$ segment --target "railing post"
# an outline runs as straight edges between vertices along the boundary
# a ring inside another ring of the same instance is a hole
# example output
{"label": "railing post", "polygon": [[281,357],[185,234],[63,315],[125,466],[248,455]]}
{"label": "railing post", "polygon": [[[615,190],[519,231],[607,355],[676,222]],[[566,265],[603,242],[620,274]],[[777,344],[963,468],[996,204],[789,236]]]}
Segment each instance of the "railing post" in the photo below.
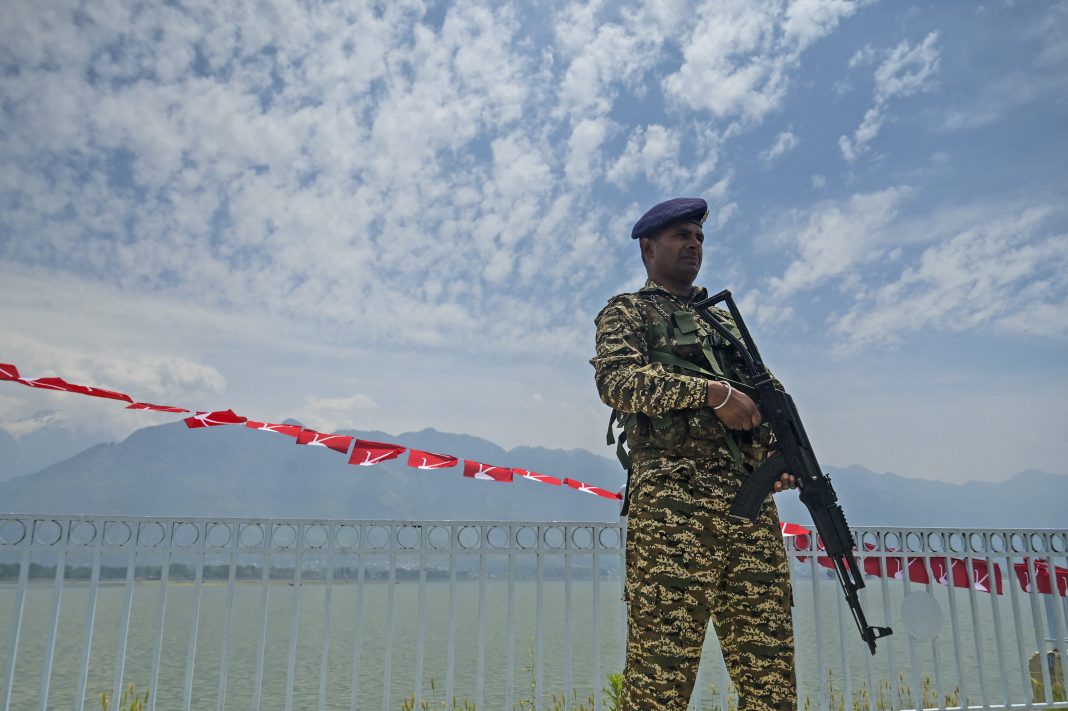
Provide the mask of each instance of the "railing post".
{"label": "railing post", "polygon": [[15,675],[15,671],[24,611],[30,562],[30,545],[29,538],[33,532],[24,524],[24,536],[27,540],[22,545],[22,553],[20,559],[18,580],[16,588],[16,598],[12,618],[8,660],[5,681],[2,709],[6,711],[10,709]]}
{"label": "railing post", "polygon": [[102,530],[96,529],[94,539],[94,550],[92,558],[92,566],[85,628],[83,634],[83,642],[82,657],[75,700],[76,706],[76,711],[83,711],[86,697],[88,672],[95,621],[96,607],[100,576],[101,560]]}
{"label": "railing post", "polygon": [[58,629],[64,583],[66,556],[66,547],[60,550],[58,555],[54,579],[52,606],[49,628],[48,640],[46,646],[44,660],[42,665],[40,699],[39,711],[47,711],[52,669]]}
{"label": "railing post", "polygon": [[190,711],[192,706],[193,686],[193,677],[195,665],[196,647],[198,636],[203,587],[203,571],[205,559],[205,551],[207,527],[206,523],[202,522],[196,526],[198,533],[196,560],[196,567],[194,581],[193,606],[190,617],[190,630],[187,651],[183,700],[183,711]]}

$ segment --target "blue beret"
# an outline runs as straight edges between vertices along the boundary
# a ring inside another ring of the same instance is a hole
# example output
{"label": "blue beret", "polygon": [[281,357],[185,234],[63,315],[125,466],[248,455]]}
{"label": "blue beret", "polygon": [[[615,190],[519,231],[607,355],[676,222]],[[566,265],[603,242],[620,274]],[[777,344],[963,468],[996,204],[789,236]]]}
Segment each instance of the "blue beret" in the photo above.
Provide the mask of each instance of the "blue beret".
{"label": "blue beret", "polygon": [[675,198],[657,204],[647,211],[635,224],[632,230],[632,240],[650,236],[661,229],[675,222],[684,221],[702,225],[708,217],[708,210],[706,200],[699,198]]}

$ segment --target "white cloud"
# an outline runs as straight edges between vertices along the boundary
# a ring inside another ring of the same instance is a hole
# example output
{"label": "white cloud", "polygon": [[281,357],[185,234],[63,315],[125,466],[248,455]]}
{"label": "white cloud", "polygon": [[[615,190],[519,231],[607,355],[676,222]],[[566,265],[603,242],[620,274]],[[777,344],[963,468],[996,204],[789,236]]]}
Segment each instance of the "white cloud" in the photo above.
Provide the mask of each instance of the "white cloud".
{"label": "white cloud", "polygon": [[[538,84],[527,79],[533,60],[514,39],[519,25],[508,12],[460,2],[449,9],[439,31],[419,23],[419,6],[395,4],[378,16],[357,8],[260,8],[283,25],[257,19],[230,33],[237,20],[223,11],[194,10],[174,19],[170,7],[143,13],[138,23],[121,13],[85,30],[61,10],[38,32],[49,56],[63,50],[62,62],[51,58],[4,80],[14,97],[10,139],[1,147],[11,159],[0,179],[17,207],[4,215],[3,227],[21,236],[0,246],[4,259],[85,273],[143,295],[158,290],[204,307],[238,308],[296,319],[312,319],[339,331],[358,325],[362,333],[441,344],[446,328],[474,332],[477,319],[504,317],[472,290],[462,295],[441,289],[440,273],[469,276],[507,294],[516,263],[524,263],[524,282],[547,273],[553,251],[532,247],[530,239],[548,206],[583,166],[581,155],[568,163],[550,151],[541,130],[549,110],[531,102]],[[135,64],[111,66],[105,46],[119,36],[119,59],[137,57]],[[587,154],[585,180],[594,181],[599,170],[595,153]],[[384,325],[417,314],[413,329],[392,329]],[[575,135],[592,149],[596,123]],[[86,76],[122,80],[114,86],[93,84]],[[181,72],[172,64],[196,43]],[[205,63],[193,77],[191,62]],[[592,274],[603,267],[577,265]],[[545,306],[568,310],[566,301]],[[159,29],[161,44],[148,36]]]}
{"label": "white cloud", "polygon": [[6,339],[5,348],[9,358],[19,357],[24,364],[15,363],[24,378],[51,377],[62,377],[70,382],[128,393],[135,399],[188,397],[194,395],[214,395],[225,391],[227,381],[218,370],[204,363],[180,356],[135,352],[121,346],[89,351],[56,345],[58,338],[46,343],[38,337],[26,337],[19,334],[16,323],[16,331]]}
{"label": "white cloud", "polygon": [[[574,3],[550,18],[551,47],[534,44],[520,10],[466,0],[450,5],[438,26],[425,21],[421,2],[400,2],[378,10],[357,6],[299,6],[267,2],[253,12],[243,6],[151,7],[138,12],[99,4],[78,18],[69,7],[38,13],[31,2],[14,2],[3,35],[6,98],[0,221],[0,260],[46,268],[56,279],[75,272],[122,289],[133,298],[159,294],[187,305],[318,325],[326,333],[441,347],[456,337],[498,338],[497,348],[521,348],[498,325],[512,317],[501,305],[516,302],[547,311],[545,333],[524,334],[523,342],[576,333],[575,309],[617,264],[615,251],[603,252],[606,217],[616,211],[592,197],[604,180],[623,187],[640,176],[662,191],[693,190],[714,171],[722,144],[738,134],[709,122],[678,121],[680,105],[665,106],[669,117],[625,127],[611,116],[619,98],[661,100],[652,90],[672,74],[697,70],[684,59],[665,63],[665,48],[688,49],[705,38],[691,23],[691,7],[677,0],[624,8]],[[743,26],[700,54],[702,62],[727,63],[746,94],[745,66],[772,68],[751,87],[754,94],[777,98],[802,49],[830,31],[855,5],[841,1],[786,3],[774,0],[761,7],[708,3],[696,11],[706,24],[737,17]],[[769,46],[759,25],[765,17],[775,21]],[[746,114],[744,96],[728,114]]]}
{"label": "white cloud", "polygon": [[[861,123],[851,136],[842,135],[838,140],[843,157],[851,163],[868,150],[869,145],[880,132],[886,120],[887,106],[891,99],[907,97],[922,92],[934,90],[940,63],[940,53],[935,44],[938,38],[938,32],[931,32],[918,45],[912,46],[905,40],[886,53],[886,57],[874,72],[873,106],[867,110]],[[850,62],[850,67],[863,61],[859,52]]]}
{"label": "white cloud", "polygon": [[1052,207],[1033,207],[972,227],[927,248],[894,281],[871,291],[834,325],[845,350],[873,344],[895,342],[907,334],[933,329],[941,331],[985,331],[1063,339],[1068,336],[1068,235],[1043,229],[1053,213]]}
{"label": "white cloud", "polygon": [[[833,324],[881,314],[880,291],[916,270],[910,287],[925,293],[951,276],[921,268],[923,253],[990,224],[997,171],[986,173],[973,204],[916,213],[941,194],[923,187],[936,180],[970,190],[961,166],[978,164],[983,148],[954,143],[953,160],[930,172],[939,144],[886,161],[893,183],[835,191],[865,177],[785,160],[772,185],[755,157],[785,155],[800,130],[756,146],[754,127],[787,105],[820,121],[831,82],[821,61],[806,65],[812,46],[841,35],[827,55],[847,57],[862,42],[847,79],[856,87],[864,73],[877,85],[845,137],[858,157],[909,107],[940,118],[923,92],[935,83],[938,55],[987,54],[1012,71],[993,78],[974,68],[945,77],[959,97],[964,76],[983,86],[941,123],[991,126],[1021,105],[1051,116],[1063,91],[1063,7],[924,45],[921,33],[895,49],[900,22],[846,24],[866,3],[835,0],[565,1],[548,7],[463,0],[436,6],[416,0],[371,4],[300,4],[282,0],[208,5],[8,2],[0,30],[0,275],[5,357],[39,375],[56,374],[167,403],[206,409],[225,407],[272,422],[302,414],[324,430],[360,424],[395,432],[427,426],[482,434],[501,443],[591,447],[602,434],[603,410],[590,382],[591,318],[612,286],[634,290],[644,275],[628,230],[657,192],[704,195],[713,207],[710,278],[746,296],[759,318],[820,339],[817,364],[826,360],[823,310]],[[40,409],[61,408],[65,418],[119,431],[178,417],[125,412],[119,404],[10,386],[0,402],[0,419],[20,419]],[[1063,334],[1063,290],[1056,278],[1040,270],[1011,282],[1026,305],[1004,329]],[[1031,268],[1027,248],[1061,269],[1050,225],[1044,221],[1022,244],[1001,249],[979,240],[968,247]],[[786,205],[804,204],[809,180],[821,200],[778,221],[776,254],[759,245]],[[1034,46],[1025,61],[986,38],[995,36]],[[811,299],[803,319],[787,320],[796,297]],[[913,24],[920,16],[882,4],[881,11]],[[502,411],[501,402],[530,402],[519,416]],[[993,213],[1022,216],[1028,204]],[[953,255],[931,252],[928,259],[952,263]]]}
{"label": "white cloud", "polygon": [[378,404],[369,396],[362,392],[347,396],[318,397],[309,396],[297,419],[317,429],[329,431],[357,426],[369,422],[369,418],[379,410]]}
{"label": "white cloud", "polygon": [[883,125],[885,118],[881,107],[871,107],[866,112],[862,122],[850,137],[844,135],[839,137],[839,146],[844,158],[849,162],[853,162],[863,153],[867,151],[868,145],[879,133]]}
{"label": "white cloud", "polygon": [[690,108],[707,110],[719,117],[734,117],[756,122],[780,105],[789,82],[789,74],[796,68],[801,54],[807,47],[833,30],[841,20],[855,11],[857,4],[840,0],[808,0],[786,4],[776,2],[758,3],[733,0],[727,2],[704,3],[697,11],[692,33],[683,45],[683,63],[677,71],[668,76],[665,84],[668,94]]}
{"label": "white cloud", "polygon": [[877,51],[869,44],[867,44],[855,52],[848,62],[847,66],[851,69],[871,63],[877,55]]}
{"label": "white cloud", "polygon": [[717,210],[715,216],[714,230],[719,231],[727,224],[737,211],[738,207],[737,202],[728,202]]}
{"label": "white cloud", "polygon": [[769,290],[774,297],[781,300],[800,290],[811,288],[848,275],[857,266],[872,263],[886,254],[894,238],[886,230],[898,215],[901,207],[913,190],[907,186],[899,186],[875,192],[854,194],[848,201],[826,203],[809,212],[796,215],[795,220],[803,224],[795,235],[784,238],[798,254],[780,276],[769,279]]}
{"label": "white cloud", "polygon": [[662,125],[638,126],[630,135],[625,150],[607,171],[607,179],[621,187],[638,174],[665,192],[669,192],[690,181],[690,174],[680,163],[681,140],[678,133]]}
{"label": "white cloud", "polygon": [[901,43],[891,51],[886,59],[874,72],[875,88],[874,94],[877,103],[883,103],[892,97],[907,97],[922,91],[930,91],[934,86],[935,76],[938,72],[940,61],[940,53],[935,44],[938,38],[938,32],[930,32],[920,44],[910,47],[907,41]]}
{"label": "white cloud", "polygon": [[778,134],[773,145],[759,155],[761,160],[767,163],[771,162],[776,158],[792,150],[798,145],[800,141],[792,131],[785,131]]}
{"label": "white cloud", "polygon": [[709,201],[721,201],[726,199],[733,175],[729,174],[719,180],[703,193]]}
{"label": "white cloud", "polygon": [[[151,332],[158,327],[162,331],[177,328],[181,318],[154,324],[152,316],[135,308],[115,310],[116,326],[98,320],[88,325],[78,308],[86,301],[107,312],[112,304],[93,298],[99,294],[92,286],[84,290],[74,287],[66,294],[61,287],[48,294],[46,302],[30,293],[15,313],[9,314],[3,358],[18,367],[23,378],[61,377],[71,383],[122,392],[136,401],[194,409],[216,409],[229,406],[222,402],[228,383],[218,368],[196,358],[168,353],[163,342],[152,343]],[[125,402],[25,387],[8,383],[0,400],[0,424],[17,436],[53,423],[103,436],[120,437],[137,427],[180,419],[182,415],[128,410]],[[5,273],[4,282],[17,289],[30,282],[25,275]],[[138,322],[140,328],[130,329],[128,319]],[[44,413],[27,419],[25,412]],[[19,297],[11,298],[12,306],[23,300]],[[209,329],[209,321],[201,321],[200,327]]]}
{"label": "white cloud", "polygon": [[803,49],[835,29],[841,20],[853,14],[861,3],[853,2],[849,0],[795,0],[786,6],[785,21],[783,25],[784,43]]}
{"label": "white cloud", "polygon": [[[665,126],[676,137],[638,142],[633,180],[663,166],[693,187],[709,184],[720,156],[739,178],[716,199],[719,222],[738,204],[724,239],[759,217],[748,168],[732,164],[751,121],[773,114],[807,68],[790,61],[798,46],[824,38],[845,4],[771,2],[752,10],[777,19],[749,48],[703,59],[728,79],[718,115],[696,96],[669,93],[663,80],[681,71],[694,21],[726,8],[666,0],[645,5],[593,3],[587,24],[554,15],[552,23],[576,32],[568,45],[521,6],[501,9],[461,0],[429,17],[420,2],[361,5],[154,6],[86,5],[77,24],[63,5],[11,1],[0,34],[4,134],[0,139],[0,274],[5,351],[40,375],[50,372],[198,408],[227,405],[261,420],[300,414],[311,391],[343,409],[338,394],[361,393],[379,406],[373,413],[334,416],[346,428],[365,416],[376,429],[402,430],[428,426],[488,434],[494,441],[592,447],[603,413],[589,383],[590,316],[605,289],[639,266],[626,234],[648,196],[648,185],[606,185],[606,176],[637,126]],[[825,281],[873,309],[877,289],[918,265],[918,251],[970,229],[968,219],[945,220],[938,238],[924,234],[931,221],[900,215],[881,231],[885,247]],[[128,429],[158,420],[98,401],[8,387],[41,398],[0,404],[15,420],[38,407],[60,407],[71,420],[111,420]],[[1055,284],[1043,276],[1036,285],[1013,325],[1063,334]],[[518,421],[501,416],[499,401],[520,401],[532,391],[545,397]],[[848,198],[797,213],[798,233],[833,204],[847,219],[853,208]],[[742,257],[724,267],[732,286],[755,277]],[[895,119],[895,99],[888,99],[882,131]],[[845,308],[827,293],[824,306],[841,314]],[[891,47],[884,32],[861,40]],[[853,273],[872,278],[864,291],[850,278]],[[963,39],[946,35],[946,58]],[[496,361],[501,371],[487,381],[485,365]],[[957,105],[964,126],[975,107]],[[1049,65],[1059,64],[1057,47],[1049,43]],[[827,185],[842,185],[844,176],[827,173]],[[990,81],[990,98],[1008,88]],[[182,363],[210,370],[186,374]],[[745,145],[750,157],[769,147]],[[967,145],[952,154],[964,164]],[[887,469],[902,455],[888,452]],[[53,356],[43,345],[74,356]]]}
{"label": "white cloud", "polygon": [[636,80],[656,59],[656,49],[663,37],[653,28],[644,29],[635,22],[636,17],[625,18],[623,23],[606,22],[598,16],[604,8],[604,2],[573,3],[560,13],[554,28],[558,48],[567,64],[559,85],[557,111],[576,120],[604,115],[610,110],[623,85]]}
{"label": "white cloud", "polygon": [[[20,438],[41,428],[63,424],[67,419],[63,412],[55,410],[41,410],[29,416],[17,417],[10,419],[0,419],[0,428],[15,438]],[[23,404],[15,397],[0,398],[0,407],[4,410],[15,410]]]}
{"label": "white cloud", "polygon": [[602,172],[601,147],[608,134],[609,124],[606,119],[582,119],[572,130],[568,145],[569,151],[565,171],[568,182],[573,185],[581,187],[589,186]]}

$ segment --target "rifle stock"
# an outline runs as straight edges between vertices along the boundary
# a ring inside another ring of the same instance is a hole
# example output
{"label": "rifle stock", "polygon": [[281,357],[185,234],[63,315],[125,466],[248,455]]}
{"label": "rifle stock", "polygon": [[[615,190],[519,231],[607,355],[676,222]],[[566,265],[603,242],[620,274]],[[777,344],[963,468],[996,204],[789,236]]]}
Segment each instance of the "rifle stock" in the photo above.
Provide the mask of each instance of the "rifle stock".
{"label": "rifle stock", "polygon": [[[750,372],[758,406],[775,435],[777,450],[747,477],[731,505],[730,515],[754,521],[782,473],[788,472],[797,479],[800,490],[800,499],[809,511],[823,547],[832,562],[849,607],[862,637],[873,655],[876,650],[876,640],[892,633],[891,627],[870,626],[867,622],[856,591],[866,586],[853,553],[854,539],[829,477],[819,466],[791,396],[776,387],[766,368],[729,291],[724,291],[694,305],[706,322],[737,349]],[[710,311],[709,306],[725,300],[744,343],[735,337]]]}

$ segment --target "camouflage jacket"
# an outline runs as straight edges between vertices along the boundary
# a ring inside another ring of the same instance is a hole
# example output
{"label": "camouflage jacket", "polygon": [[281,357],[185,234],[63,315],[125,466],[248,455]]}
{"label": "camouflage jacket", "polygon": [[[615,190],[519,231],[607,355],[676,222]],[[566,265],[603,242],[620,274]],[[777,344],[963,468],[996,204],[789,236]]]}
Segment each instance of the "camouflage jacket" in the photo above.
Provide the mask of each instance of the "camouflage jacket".
{"label": "camouflage jacket", "polygon": [[[624,423],[629,448],[634,458],[669,455],[723,460],[724,465],[744,462],[749,469],[764,459],[771,436],[767,424],[747,433],[726,429],[706,403],[707,381],[724,378],[749,384],[749,377],[736,350],[704,322],[691,305],[707,297],[707,289],[694,287],[688,299],[679,298],[650,280],[639,292],[615,295],[596,318],[596,356],[590,361],[595,369],[595,380],[601,400],[614,409]],[[737,330],[728,311],[712,309],[721,322],[737,334]]]}

